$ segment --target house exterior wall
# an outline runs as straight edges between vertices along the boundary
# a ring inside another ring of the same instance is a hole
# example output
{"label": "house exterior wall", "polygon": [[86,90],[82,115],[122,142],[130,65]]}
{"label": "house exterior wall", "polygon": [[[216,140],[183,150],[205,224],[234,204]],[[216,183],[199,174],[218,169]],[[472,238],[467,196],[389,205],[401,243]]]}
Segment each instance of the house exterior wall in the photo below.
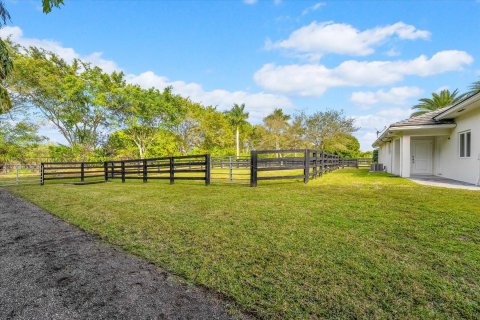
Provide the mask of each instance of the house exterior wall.
{"label": "house exterior wall", "polygon": [[[455,117],[456,126],[449,137],[444,137],[440,136],[435,138],[434,164],[436,164],[434,168],[434,174],[448,178],[475,184],[479,182],[480,168],[480,109],[477,108],[456,118]],[[460,158],[460,149],[459,134],[467,130],[471,130],[471,156],[468,158]]]}
{"label": "house exterior wall", "polygon": [[391,142],[384,142],[379,148],[378,161],[379,163],[384,165],[386,172],[391,173],[393,174],[393,170],[392,161],[393,157],[392,156],[393,143]]}
{"label": "house exterior wall", "polygon": [[379,163],[384,164],[386,172],[396,175],[400,175],[400,138],[398,138],[391,141],[392,142],[387,142],[383,144],[379,147]]}

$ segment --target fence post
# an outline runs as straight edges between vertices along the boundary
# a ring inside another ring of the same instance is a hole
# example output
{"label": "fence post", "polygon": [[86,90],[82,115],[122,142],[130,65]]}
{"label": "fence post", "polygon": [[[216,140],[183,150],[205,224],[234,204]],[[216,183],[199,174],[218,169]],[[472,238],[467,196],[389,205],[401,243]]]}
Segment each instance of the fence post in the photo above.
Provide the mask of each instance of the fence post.
{"label": "fence post", "polygon": [[170,184],[174,184],[174,158],[172,157],[169,158],[170,164],[169,162],[170,167],[169,168],[170,180]]}
{"label": "fence post", "polygon": [[233,169],[232,160],[232,156],[229,156],[229,175],[230,183],[234,182],[233,181]]}
{"label": "fence post", "polygon": [[310,151],[309,149],[305,149],[304,154],[304,182],[306,185],[309,181],[310,165]]}
{"label": "fence post", "polygon": [[125,162],[123,161],[121,161],[121,175],[122,183],[125,183]]}
{"label": "fence post", "polygon": [[321,175],[323,176],[325,168],[325,161],[324,156],[324,152],[322,149],[321,154]]}
{"label": "fence post", "polygon": [[147,181],[147,160],[143,159],[143,182],[146,183]]}
{"label": "fence post", "polygon": [[114,177],[115,165],[113,161],[111,163],[111,178],[114,179]]}
{"label": "fence post", "polygon": [[355,159],[356,163],[356,168],[359,169],[359,159],[357,159],[359,158]]}
{"label": "fence post", "polygon": [[108,163],[106,160],[104,163],[104,177],[105,181],[108,181]]}
{"label": "fence post", "polygon": [[256,187],[257,185],[257,173],[258,155],[256,151],[251,151],[250,168],[250,186],[252,187]]}
{"label": "fence post", "polygon": [[19,182],[19,165],[16,165],[16,183],[18,186]]}
{"label": "fence post", "polygon": [[84,182],[84,172],[85,164],[83,161],[81,164],[81,182]]}
{"label": "fence post", "polygon": [[40,166],[40,184],[43,185],[44,185],[44,163],[42,162]]}
{"label": "fence post", "polygon": [[206,154],[208,155],[205,155],[205,185],[210,185],[211,175],[211,158],[210,154]]}

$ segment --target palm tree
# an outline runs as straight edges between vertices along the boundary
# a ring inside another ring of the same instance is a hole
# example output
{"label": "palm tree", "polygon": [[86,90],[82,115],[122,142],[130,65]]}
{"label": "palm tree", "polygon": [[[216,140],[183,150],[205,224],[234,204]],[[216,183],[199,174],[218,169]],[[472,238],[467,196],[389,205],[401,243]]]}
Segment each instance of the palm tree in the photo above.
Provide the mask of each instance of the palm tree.
{"label": "palm tree", "polygon": [[478,81],[477,81],[471,84],[470,88],[470,92],[469,90],[468,94],[470,96],[480,92],[480,80]]}
{"label": "palm tree", "polygon": [[288,127],[288,121],[292,116],[285,114],[281,108],[276,108],[271,114],[264,118],[264,122],[266,127],[272,132],[275,138],[275,149],[279,151],[280,145],[279,140],[280,136]]}
{"label": "palm tree", "polygon": [[248,112],[245,112],[245,104],[237,105],[239,104],[234,104],[231,110],[225,112],[232,125],[235,127],[236,131],[236,155],[237,159],[239,158],[240,154],[240,127],[247,123],[247,121],[249,114]]}
{"label": "palm tree", "polygon": [[412,107],[413,110],[418,110],[411,114],[411,117],[419,116],[428,112],[452,105],[453,104],[463,98],[465,94],[459,94],[458,89],[456,89],[451,93],[447,88],[438,93],[433,92],[431,98],[424,98],[420,99],[418,104]]}

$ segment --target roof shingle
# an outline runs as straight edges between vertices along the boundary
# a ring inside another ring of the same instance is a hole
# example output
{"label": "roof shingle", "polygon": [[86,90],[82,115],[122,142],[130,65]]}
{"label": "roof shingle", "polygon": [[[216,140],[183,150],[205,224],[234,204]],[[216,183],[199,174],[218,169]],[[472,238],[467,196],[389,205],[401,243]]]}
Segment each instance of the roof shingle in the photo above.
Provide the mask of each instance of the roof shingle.
{"label": "roof shingle", "polygon": [[418,116],[407,119],[391,124],[390,127],[397,127],[412,126],[429,125],[451,124],[455,122],[451,119],[435,120],[434,117],[446,110],[452,106],[448,106],[443,108],[432,111]]}

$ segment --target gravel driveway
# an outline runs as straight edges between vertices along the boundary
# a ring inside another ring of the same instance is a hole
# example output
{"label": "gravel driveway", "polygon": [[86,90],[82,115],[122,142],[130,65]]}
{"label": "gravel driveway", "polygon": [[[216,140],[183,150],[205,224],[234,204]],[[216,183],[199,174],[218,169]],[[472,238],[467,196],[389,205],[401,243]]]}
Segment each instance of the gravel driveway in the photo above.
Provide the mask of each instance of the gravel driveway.
{"label": "gravel driveway", "polygon": [[110,246],[49,214],[35,206],[0,188],[0,319],[231,319],[225,310],[226,303],[203,289],[182,284],[179,280],[159,268]]}

